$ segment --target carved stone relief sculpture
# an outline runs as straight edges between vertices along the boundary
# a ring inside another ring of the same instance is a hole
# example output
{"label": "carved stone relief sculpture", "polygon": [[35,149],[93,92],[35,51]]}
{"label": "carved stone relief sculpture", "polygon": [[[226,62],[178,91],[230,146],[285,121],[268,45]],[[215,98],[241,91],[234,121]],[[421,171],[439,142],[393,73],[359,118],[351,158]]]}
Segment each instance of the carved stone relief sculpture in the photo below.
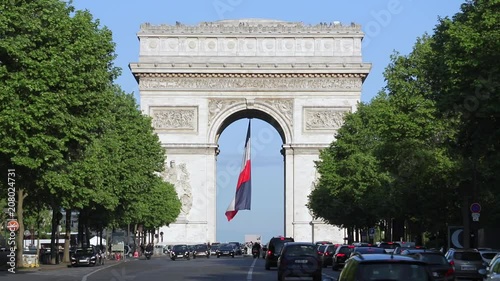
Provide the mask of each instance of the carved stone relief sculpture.
{"label": "carved stone relief sculpture", "polygon": [[193,201],[192,188],[190,184],[190,175],[188,171],[185,163],[177,164],[173,163],[165,167],[165,170],[162,175],[164,180],[173,184],[174,184],[177,193],[180,200],[182,204],[181,212],[177,220],[185,220],[187,217],[193,205]]}
{"label": "carved stone relief sculpture", "polygon": [[287,123],[292,127],[293,123],[293,103],[294,105],[293,99],[256,99],[257,102],[261,102],[270,106],[284,117]]}
{"label": "carved stone relief sculpture", "polygon": [[197,131],[197,126],[198,120],[197,107],[158,107],[156,108],[151,108],[151,115],[153,119],[153,127],[157,130],[184,130]]}
{"label": "carved stone relief sculpture", "polygon": [[350,108],[334,107],[328,108],[304,108],[304,112],[305,128],[306,131],[325,130],[336,130],[342,126],[344,117],[345,114],[350,111]]}
{"label": "carved stone relief sculpture", "polygon": [[208,104],[209,115],[208,122],[209,125],[212,124],[213,120],[220,114],[233,105],[244,102],[244,100],[242,99],[209,99]]}

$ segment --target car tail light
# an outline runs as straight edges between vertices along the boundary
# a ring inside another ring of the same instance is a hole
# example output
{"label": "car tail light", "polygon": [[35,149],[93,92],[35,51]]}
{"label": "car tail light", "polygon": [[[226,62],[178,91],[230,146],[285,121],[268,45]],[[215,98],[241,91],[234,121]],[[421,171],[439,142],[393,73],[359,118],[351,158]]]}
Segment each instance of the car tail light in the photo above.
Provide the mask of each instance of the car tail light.
{"label": "car tail light", "polygon": [[445,272],[445,277],[453,276],[454,274],[454,270],[452,266],[451,269],[450,267],[446,273]]}
{"label": "car tail light", "polygon": [[342,253],[339,253],[335,256],[340,257],[345,257],[346,255]]}
{"label": "car tail light", "polygon": [[266,253],[269,255],[273,254],[272,253],[270,250]]}
{"label": "car tail light", "polygon": [[325,252],[324,255],[327,256],[330,254],[327,252]]}

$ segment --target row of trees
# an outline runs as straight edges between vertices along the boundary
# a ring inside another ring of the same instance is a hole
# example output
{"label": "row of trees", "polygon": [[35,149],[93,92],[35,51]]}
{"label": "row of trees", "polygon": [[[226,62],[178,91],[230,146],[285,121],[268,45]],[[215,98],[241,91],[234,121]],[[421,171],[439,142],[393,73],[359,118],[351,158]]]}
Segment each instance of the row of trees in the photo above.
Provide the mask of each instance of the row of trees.
{"label": "row of trees", "polygon": [[[355,229],[364,229],[375,226],[391,227],[394,231],[392,237],[400,239],[405,224],[417,240],[421,240],[421,233],[426,232],[433,236],[445,234],[448,225],[464,225],[465,233],[477,231],[478,223],[471,223],[469,207],[472,202],[481,202],[482,208],[480,221],[482,227],[497,225],[500,220],[500,183],[498,173],[500,166],[500,96],[499,92],[500,30],[500,1],[474,0],[462,4],[461,11],[451,18],[440,18],[433,35],[424,35],[418,39],[411,53],[407,55],[394,54],[384,74],[387,85],[371,102],[360,104],[356,112],[347,115],[343,126],[338,130],[335,141],[321,153],[317,166],[320,176],[317,186],[311,193],[308,204],[315,216],[333,225]],[[469,247],[470,239],[464,239],[464,246]]]}
{"label": "row of trees", "polygon": [[[90,230],[141,224],[150,229],[169,224],[175,220],[180,211],[181,205],[173,185],[162,180],[159,175],[164,168],[165,152],[153,130],[150,119],[141,113],[132,95],[125,93],[113,83],[121,71],[112,64],[116,56],[111,31],[99,24],[88,11],[77,11],[67,2],[56,0],[41,0],[37,1],[8,1],[2,4],[0,18],[0,165],[4,179],[0,185],[7,186],[7,169],[16,169],[8,185],[16,189],[17,219],[20,224],[17,257],[18,264],[22,264],[22,251],[25,213],[35,215],[46,209],[52,210],[52,233],[56,234],[59,210],[66,210],[66,230],[70,229],[71,211],[79,211],[80,233]],[[65,260],[69,259],[69,231],[66,232]],[[8,196],[6,191],[0,197]]]}

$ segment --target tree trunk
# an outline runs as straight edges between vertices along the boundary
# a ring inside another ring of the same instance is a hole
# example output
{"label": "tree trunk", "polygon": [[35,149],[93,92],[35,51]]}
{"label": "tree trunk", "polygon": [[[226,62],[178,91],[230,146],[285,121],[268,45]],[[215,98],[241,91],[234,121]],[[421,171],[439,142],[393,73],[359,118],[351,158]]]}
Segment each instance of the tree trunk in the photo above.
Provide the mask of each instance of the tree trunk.
{"label": "tree trunk", "polygon": [[69,263],[70,261],[69,251],[70,247],[71,231],[71,216],[72,212],[71,209],[66,209],[65,226],[65,242],[64,249],[63,262],[65,263]]}
{"label": "tree trunk", "polygon": [[393,235],[392,240],[395,241],[399,241],[403,239],[404,235],[404,222],[405,222],[404,218],[395,218],[392,223]]}
{"label": "tree trunk", "polygon": [[24,199],[26,198],[27,194],[23,188],[18,188],[17,191],[17,207],[16,211],[17,215],[17,221],[19,225],[18,233],[16,239],[16,243],[17,247],[16,252],[16,265],[19,267],[23,267],[23,261],[24,239],[24,232],[23,211],[24,213],[23,207]]}
{"label": "tree trunk", "polygon": [[51,232],[51,244],[50,249],[51,259],[50,263],[52,264],[56,264],[57,262],[57,258],[58,250],[56,244],[58,241],[58,236],[56,239],[58,229],[57,212],[58,207],[54,205],[56,204],[52,204],[52,211]]}

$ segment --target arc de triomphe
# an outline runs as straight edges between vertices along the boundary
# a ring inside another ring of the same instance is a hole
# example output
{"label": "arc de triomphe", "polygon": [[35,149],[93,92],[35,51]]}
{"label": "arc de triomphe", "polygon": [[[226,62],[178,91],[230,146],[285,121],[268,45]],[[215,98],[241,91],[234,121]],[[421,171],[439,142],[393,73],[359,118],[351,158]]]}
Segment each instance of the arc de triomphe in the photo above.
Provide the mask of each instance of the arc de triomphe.
{"label": "arc de triomphe", "polygon": [[196,25],[157,25],[143,24],[139,32],[140,50],[138,62],[129,65],[139,84],[141,110],[153,117],[153,125],[167,151],[166,170],[163,175],[164,179],[174,184],[183,204],[181,215],[175,223],[160,229],[164,234],[164,243],[195,243],[216,241],[216,159],[218,151],[218,137],[227,126],[240,118],[258,118],[266,121],[277,130],[283,141],[285,180],[285,224],[284,235],[294,237],[296,241],[327,240],[343,242],[343,230],[314,220],[306,206],[307,198],[317,177],[314,161],[318,159],[319,151],[333,142],[335,132],[342,123],[344,113],[355,110],[360,97],[362,84],[372,65],[363,62],[361,50],[362,31],[358,24],[344,25],[337,22],[312,25],[272,20],[247,19],[207,22]]}

